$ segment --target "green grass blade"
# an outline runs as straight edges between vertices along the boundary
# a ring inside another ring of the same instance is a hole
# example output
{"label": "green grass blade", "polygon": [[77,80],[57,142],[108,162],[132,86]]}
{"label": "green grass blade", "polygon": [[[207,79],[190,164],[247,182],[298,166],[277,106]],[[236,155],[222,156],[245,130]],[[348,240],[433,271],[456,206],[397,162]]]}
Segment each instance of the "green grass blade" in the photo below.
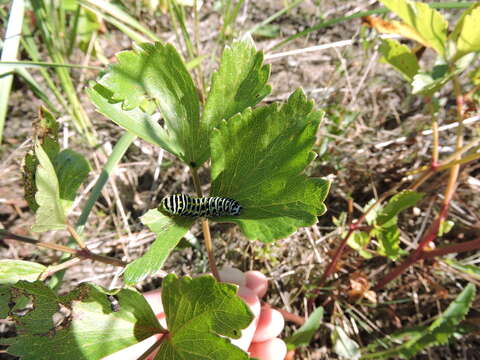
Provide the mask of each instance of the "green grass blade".
{"label": "green grass blade", "polygon": [[[16,60],[20,43],[24,14],[25,4],[23,0],[14,0],[10,12],[1,57],[1,61],[9,61]],[[13,78],[13,74],[2,76],[1,75],[11,72],[11,68],[0,71],[0,145],[2,141],[3,130],[5,119],[7,113],[8,103]]]}
{"label": "green grass blade", "polygon": [[89,197],[83,209],[79,218],[76,223],[76,227],[77,231],[81,232],[94,205],[98,198],[110,175],[117,165],[129,147],[133,142],[135,140],[136,136],[129,132],[125,132],[115,145],[96,183],[93,188]]}
{"label": "green grass blade", "polygon": [[95,66],[91,66],[75,64],[59,63],[55,63],[36,61],[0,61],[0,68],[7,68],[12,70],[16,70],[22,68],[75,68],[95,70],[99,71],[104,69],[101,67]]}
{"label": "green grass blade", "polygon": [[80,0],[79,3],[83,6],[87,7],[91,10],[94,11],[92,8],[96,7],[98,9],[105,15],[109,15],[118,21],[117,25],[118,24],[123,24],[135,29],[151,40],[154,41],[160,41],[160,39],[152,32],[140,23],[134,18],[128,14],[120,8],[106,1],[102,0]]}

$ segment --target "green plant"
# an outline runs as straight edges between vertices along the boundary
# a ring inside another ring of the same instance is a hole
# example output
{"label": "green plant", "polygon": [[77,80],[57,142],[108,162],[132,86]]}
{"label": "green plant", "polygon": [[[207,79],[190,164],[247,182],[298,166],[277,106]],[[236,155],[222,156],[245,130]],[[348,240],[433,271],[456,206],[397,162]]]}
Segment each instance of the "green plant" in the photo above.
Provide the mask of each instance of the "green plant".
{"label": "green plant", "polygon": [[[253,108],[271,91],[268,85],[269,67],[263,64],[263,54],[257,51],[250,38],[235,42],[224,50],[218,71],[214,75],[202,114],[196,88],[180,56],[172,46],[159,43],[141,45],[137,50],[118,53],[118,60],[87,92],[99,111],[131,133],[129,142],[135,135],[172,153],[190,167],[197,195],[202,196],[197,169],[211,160],[211,196],[229,197],[239,202],[243,208],[239,215],[213,217],[212,221],[237,223],[247,238],[270,242],[290,235],[300,227],[311,225],[326,209],[323,203],[330,185],[327,180],[306,177],[304,171],[316,155],[311,151],[322,116],[300,90],[295,91],[283,105],[275,104]],[[21,281],[2,288],[5,312],[19,323],[19,337],[9,340],[9,351],[26,359],[46,357],[61,337],[66,349],[63,356],[71,358],[99,358],[156,333],[168,333],[156,321],[150,308],[143,301],[137,301],[139,294],[131,290],[107,291],[87,284],[60,298],[42,283]],[[74,257],[57,268],[40,269],[32,265],[28,281],[36,274],[43,279],[73,264],[76,258],[89,258],[125,267],[122,261],[94,254],[86,247],[81,235],[68,220],[68,213],[78,187],[88,172],[88,165],[81,156],[69,150],[59,151],[58,127],[53,116],[44,109],[33,152],[27,156],[25,177],[31,206],[36,213],[34,231],[67,229],[78,244],[79,250],[43,243],[2,231],[0,236],[29,242],[67,252]],[[191,280],[170,275],[165,278],[162,288],[163,303],[166,311],[169,335],[159,342],[159,359],[173,352],[180,355],[191,350],[186,344],[194,332],[205,336],[203,345],[194,351],[200,353],[215,350],[215,359],[242,359],[248,356],[219,335],[236,338],[252,319],[246,305],[235,295],[236,288],[206,276]],[[159,271],[168,256],[193,224],[195,218],[165,214],[153,208],[142,217],[142,222],[157,235],[157,240],[144,255],[126,266],[123,279],[129,286]],[[37,325],[33,319],[51,315],[60,304],[75,314],[63,332],[59,327],[53,337],[38,336],[55,325]],[[35,305],[29,312],[30,323],[15,315],[17,297],[31,296]],[[212,273],[218,278],[207,219],[201,218]],[[120,311],[105,311],[108,295],[114,295],[119,299]],[[177,304],[185,301],[195,312],[175,314]],[[84,311],[94,316],[99,327],[92,333],[90,320],[85,320]],[[8,262],[4,265],[9,272],[18,267],[26,268],[25,263]],[[162,115],[166,127],[160,126],[155,119],[155,112]],[[130,335],[115,343],[118,332],[125,330]],[[130,318],[126,328],[114,319]],[[219,321],[216,311],[232,315]],[[140,333],[131,331],[138,326],[145,330]],[[84,351],[84,341],[94,344]],[[199,321],[181,323],[193,317]],[[107,323],[111,336],[105,337]],[[80,226],[87,217],[81,216]],[[96,315],[103,308],[104,315]]]}

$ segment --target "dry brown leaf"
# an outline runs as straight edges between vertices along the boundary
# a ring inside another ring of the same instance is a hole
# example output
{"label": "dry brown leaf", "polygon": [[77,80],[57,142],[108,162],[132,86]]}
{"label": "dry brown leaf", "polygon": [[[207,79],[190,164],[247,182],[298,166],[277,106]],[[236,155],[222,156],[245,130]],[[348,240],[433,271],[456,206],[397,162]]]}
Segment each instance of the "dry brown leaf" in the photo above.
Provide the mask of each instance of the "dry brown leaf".
{"label": "dry brown leaf", "polygon": [[420,34],[412,27],[408,25],[398,21],[387,21],[377,17],[370,16],[362,17],[362,23],[372,28],[381,33],[390,34],[396,34],[409,39],[416,41],[426,47],[430,47],[424,41]]}

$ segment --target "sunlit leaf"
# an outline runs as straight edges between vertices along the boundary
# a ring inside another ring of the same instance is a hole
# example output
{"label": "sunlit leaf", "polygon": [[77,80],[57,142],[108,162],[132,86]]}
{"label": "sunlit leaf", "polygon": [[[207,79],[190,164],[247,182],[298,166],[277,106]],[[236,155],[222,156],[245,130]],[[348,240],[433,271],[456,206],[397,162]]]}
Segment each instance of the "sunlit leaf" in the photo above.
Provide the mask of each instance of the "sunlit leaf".
{"label": "sunlit leaf", "polygon": [[37,167],[35,179],[37,190],[35,197],[39,207],[35,215],[35,223],[32,227],[32,231],[39,232],[62,229],[66,228],[66,214],[60,199],[60,189],[56,173],[53,165],[48,156],[39,143],[35,147],[35,154],[39,163]]}
{"label": "sunlit leaf", "polygon": [[154,274],[160,270],[171,251],[176,247],[178,243],[190,228],[193,223],[194,219],[187,217],[167,217],[156,209],[152,209],[142,216],[141,220],[144,225],[148,226],[150,230],[156,234],[156,239],[143,256],[137,259],[128,265],[124,273],[124,281],[128,284],[133,284],[140,281],[149,275]]}
{"label": "sunlit leaf", "polygon": [[0,284],[14,284],[20,280],[35,281],[38,277],[46,268],[44,265],[33,262],[18,260],[2,259],[0,262]]}
{"label": "sunlit leaf", "polygon": [[[248,107],[252,107],[259,103],[262,99],[270,93],[271,87],[266,84],[269,78],[270,69],[269,65],[263,64],[263,52],[257,51],[251,39],[247,38],[241,41],[235,41],[231,46],[227,46],[223,52],[219,68],[217,72],[213,74],[211,88],[205,106],[202,119],[206,124],[209,135],[213,128],[218,126],[221,120],[228,119],[234,115],[245,110]],[[207,159],[209,154],[201,155],[201,159]]]}
{"label": "sunlit leaf", "polygon": [[[134,290],[124,289],[118,291],[115,295],[119,303],[118,311],[114,311],[107,297],[107,292],[100,288],[85,283],[75,290],[64,296],[57,296],[51,289],[41,282],[30,283],[25,281],[21,281],[11,287],[9,298],[0,297],[1,301],[7,301],[0,304],[0,308],[10,309],[10,317],[15,321],[18,335],[12,338],[3,339],[2,343],[10,345],[7,351],[11,354],[19,357],[23,360],[37,360],[44,359],[67,360],[76,359],[81,360],[98,359],[141,341],[146,338],[163,331],[155,315],[143,296]],[[26,296],[31,297],[33,304],[33,308],[27,310],[26,315],[19,315],[11,310],[14,303],[20,298]]]}
{"label": "sunlit leaf", "polygon": [[[200,110],[196,87],[180,56],[171,44],[164,45],[160,43],[150,44],[146,43],[140,45],[140,49],[133,51],[125,51],[117,54],[118,63],[111,66],[109,70],[98,80],[98,84],[89,90],[90,97],[99,110],[113,121],[133,132],[138,136],[162,147],[178,156],[187,164],[196,166],[200,165],[200,157],[208,146],[208,139],[204,124],[200,122]],[[142,114],[139,106],[145,99],[154,100],[158,107],[165,122],[166,129],[164,129],[146,113]],[[113,103],[120,102],[121,106]]]}
{"label": "sunlit leaf", "polygon": [[471,52],[476,52],[480,51],[480,31],[477,30],[480,22],[480,3],[475,3],[463,13],[450,37],[452,40],[456,41],[457,51],[455,55],[455,59],[458,59]]}
{"label": "sunlit leaf", "polygon": [[445,56],[445,51],[447,36],[448,23],[440,13],[425,3],[411,1],[409,0],[380,0],[384,5],[398,16],[408,25],[414,28],[424,41],[422,43],[432,48],[442,56]]}
{"label": "sunlit leaf", "polygon": [[382,44],[379,49],[383,56],[382,59],[383,61],[388,63],[394,67],[398,71],[402,74],[407,81],[411,82],[413,78],[417,73],[419,69],[418,62],[416,56],[412,53],[408,47],[402,44],[395,40],[391,39],[382,40]]}
{"label": "sunlit leaf", "polygon": [[327,210],[323,202],[328,192],[329,184],[327,180],[307,177],[303,172],[315,156],[311,151],[316,138],[316,132],[322,116],[322,112],[314,111],[312,102],[307,100],[302,91],[297,90],[283,106],[271,105],[246,111],[221,124],[218,130],[214,130],[211,143],[212,153],[212,186],[211,195],[229,197],[238,201],[243,209],[239,217],[216,218],[217,221],[237,223],[248,238],[266,242],[285,237],[296,231],[299,227],[313,225],[317,220],[317,216],[321,215]]}
{"label": "sunlit leaf", "polygon": [[179,278],[171,274],[164,279],[162,289],[162,301],[165,311],[169,335],[162,343],[155,360],[181,360],[185,359],[198,360],[202,359],[217,360],[245,360],[249,359],[248,354],[232,344],[228,338],[239,338],[242,330],[249,325],[253,317],[247,305],[236,295],[237,286],[230,284],[217,282],[211,275],[203,276],[193,279],[187,277]]}

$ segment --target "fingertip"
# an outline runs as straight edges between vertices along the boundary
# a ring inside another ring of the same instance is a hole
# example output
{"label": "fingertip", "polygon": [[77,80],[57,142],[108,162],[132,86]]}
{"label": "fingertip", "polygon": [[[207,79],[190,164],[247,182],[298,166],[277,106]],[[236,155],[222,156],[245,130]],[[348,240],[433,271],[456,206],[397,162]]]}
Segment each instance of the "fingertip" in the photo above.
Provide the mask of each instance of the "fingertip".
{"label": "fingertip", "polygon": [[266,294],[268,287],[268,280],[266,276],[262,273],[258,271],[249,271],[244,274],[246,282],[246,286],[251,289],[256,293],[258,297],[262,297]]}
{"label": "fingertip", "polygon": [[257,358],[261,360],[282,360],[285,358],[287,351],[286,345],[283,340],[278,338],[274,338],[263,342],[256,342],[252,343],[249,349],[250,356]]}
{"label": "fingertip", "polygon": [[263,342],[276,337],[281,333],[284,327],[284,319],[281,313],[278,311],[269,307],[264,306],[261,310],[256,332],[255,333],[253,339],[254,342]]}

